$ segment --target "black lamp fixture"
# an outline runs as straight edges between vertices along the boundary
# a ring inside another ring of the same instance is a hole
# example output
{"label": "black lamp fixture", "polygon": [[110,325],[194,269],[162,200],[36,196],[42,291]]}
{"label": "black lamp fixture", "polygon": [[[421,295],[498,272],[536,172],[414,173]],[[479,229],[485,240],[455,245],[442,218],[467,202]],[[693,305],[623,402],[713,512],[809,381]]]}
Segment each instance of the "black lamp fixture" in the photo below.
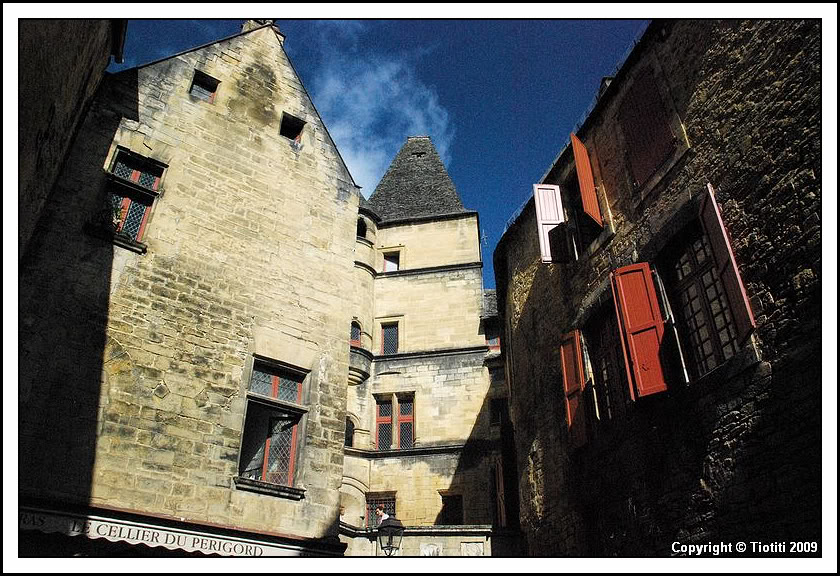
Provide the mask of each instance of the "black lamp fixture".
{"label": "black lamp fixture", "polygon": [[378,537],[380,548],[385,552],[386,556],[390,556],[399,550],[404,530],[402,523],[396,518],[389,517],[381,521],[378,527]]}

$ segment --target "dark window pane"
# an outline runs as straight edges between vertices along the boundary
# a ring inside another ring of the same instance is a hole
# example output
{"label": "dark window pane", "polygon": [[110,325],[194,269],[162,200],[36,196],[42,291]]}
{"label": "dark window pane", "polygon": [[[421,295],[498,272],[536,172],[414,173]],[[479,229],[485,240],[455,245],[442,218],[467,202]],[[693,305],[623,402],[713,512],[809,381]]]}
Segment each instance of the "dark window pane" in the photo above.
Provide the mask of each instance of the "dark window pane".
{"label": "dark window pane", "polygon": [[396,354],[398,351],[398,324],[388,324],[383,326],[383,354]]}
{"label": "dark window pane", "polygon": [[400,439],[399,444],[400,448],[409,448],[413,447],[413,422],[401,422],[399,427],[400,435]]}

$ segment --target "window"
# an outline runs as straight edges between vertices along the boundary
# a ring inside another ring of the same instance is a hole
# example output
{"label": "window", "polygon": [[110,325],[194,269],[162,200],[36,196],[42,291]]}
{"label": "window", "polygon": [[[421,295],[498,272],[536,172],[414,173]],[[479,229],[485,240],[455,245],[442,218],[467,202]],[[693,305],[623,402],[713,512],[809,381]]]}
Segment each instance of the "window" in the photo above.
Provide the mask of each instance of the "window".
{"label": "window", "polygon": [[679,329],[688,354],[688,368],[692,378],[698,378],[734,355],[738,348],[735,327],[724,288],[713,261],[709,241],[698,225],[693,225],[674,241],[675,247],[662,267]]}
{"label": "window", "polygon": [[246,415],[239,474],[241,478],[279,486],[292,487],[294,483],[301,420],[307,410],[301,406],[305,372],[279,367],[257,360],[252,370],[247,397]]}
{"label": "window", "polygon": [[494,398],[490,400],[490,426],[500,426],[505,419],[506,421],[508,411],[507,404],[507,400],[504,398]]}
{"label": "window", "polygon": [[619,111],[620,124],[623,132],[629,158],[634,190],[638,192],[663,163],[669,158],[676,148],[676,140],[670,126],[667,112],[663,104],[652,70],[648,67],[641,70],[632,83]]}
{"label": "window", "polygon": [[365,526],[369,528],[374,528],[378,526],[378,520],[375,512],[377,507],[381,504],[384,508],[384,513],[389,515],[392,519],[396,517],[396,500],[395,493],[377,493],[375,494],[368,494],[366,498],[366,509]]}
{"label": "window", "polygon": [[[414,426],[414,393],[401,393],[397,395],[391,395],[376,397],[376,425],[375,445],[377,450],[404,449],[413,447],[415,435]],[[393,432],[396,428],[396,439]]]}
{"label": "window", "polygon": [[391,252],[383,254],[383,271],[386,272],[398,271],[400,268],[400,252]]}
{"label": "window", "polygon": [[367,226],[365,222],[361,217],[357,221],[357,229],[356,234],[357,238],[365,238],[367,233]]}
{"label": "window", "polygon": [[[675,364],[677,356],[690,370],[692,379],[698,378],[735,354],[754,330],[755,324],[750,304],[720,212],[712,186],[708,185],[707,193],[700,200],[699,225],[691,225],[673,241],[662,257],[669,298],[646,261],[614,270],[610,275],[631,399],[667,390],[666,373],[674,381],[674,372],[668,364]],[[673,307],[679,337],[670,344],[663,315],[669,316]],[[690,353],[687,360],[682,353],[681,341],[685,342]]]}
{"label": "window", "polygon": [[192,84],[189,92],[191,96],[205,101],[212,104],[215,98],[219,82],[220,81],[198,70],[195,70]]}
{"label": "window", "polygon": [[361,347],[361,327],[359,323],[355,321],[351,322],[350,341],[351,346]]}
{"label": "window", "polygon": [[133,242],[139,242],[144,234],[152,206],[159,193],[161,179],[165,167],[151,160],[122,149],[118,149],[110,172],[108,201],[111,217],[110,224],[115,235]]}
{"label": "window", "polygon": [[399,431],[397,448],[412,448],[414,444],[414,400],[413,395],[397,396],[398,410],[398,429]]}
{"label": "window", "polygon": [[298,144],[300,143],[305,122],[302,120],[287,113],[283,113],[280,129],[280,135]]}
{"label": "window", "polygon": [[614,311],[608,306],[604,306],[594,314],[584,330],[586,337],[583,346],[585,367],[588,363],[589,370],[586,378],[592,385],[592,401],[594,405],[589,412],[593,417],[593,421],[608,429],[612,423],[624,417],[625,403],[625,385],[621,368],[621,349]]}
{"label": "window", "polygon": [[353,447],[353,439],[354,435],[355,427],[352,421],[348,418],[346,419],[345,440],[344,447]]}
{"label": "window", "polygon": [[603,230],[603,222],[597,197],[593,174],[587,149],[575,134],[571,134],[571,141],[575,159],[575,165],[564,184],[564,188],[568,191],[568,201],[567,210],[569,217],[569,258],[580,258],[585,250],[597,239]]}
{"label": "window", "polygon": [[498,328],[493,321],[494,325],[490,325],[491,323],[489,322],[485,324],[485,337],[486,345],[492,350],[500,350],[500,341]]}
{"label": "window", "polygon": [[397,354],[399,349],[399,338],[398,323],[395,322],[391,323],[382,323],[382,347],[381,351],[383,355],[388,355]]}
{"label": "window", "polygon": [[392,399],[390,396],[386,398],[378,398],[376,401],[376,450],[390,450],[392,445],[393,415],[393,410]]}
{"label": "window", "polygon": [[442,504],[442,508],[438,518],[437,524],[442,525],[461,525],[464,523],[463,506],[463,496],[459,494],[441,494]]}

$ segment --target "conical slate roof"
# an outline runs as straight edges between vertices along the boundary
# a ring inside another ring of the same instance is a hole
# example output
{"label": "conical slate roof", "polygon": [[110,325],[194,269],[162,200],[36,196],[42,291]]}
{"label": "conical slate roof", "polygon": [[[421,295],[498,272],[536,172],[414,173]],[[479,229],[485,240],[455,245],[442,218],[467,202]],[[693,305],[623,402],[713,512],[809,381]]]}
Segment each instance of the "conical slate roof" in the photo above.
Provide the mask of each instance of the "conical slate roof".
{"label": "conical slate roof", "polygon": [[364,205],[374,211],[384,221],[443,215],[466,212],[451,180],[436,150],[429,137],[409,137],[393,161],[372,195]]}

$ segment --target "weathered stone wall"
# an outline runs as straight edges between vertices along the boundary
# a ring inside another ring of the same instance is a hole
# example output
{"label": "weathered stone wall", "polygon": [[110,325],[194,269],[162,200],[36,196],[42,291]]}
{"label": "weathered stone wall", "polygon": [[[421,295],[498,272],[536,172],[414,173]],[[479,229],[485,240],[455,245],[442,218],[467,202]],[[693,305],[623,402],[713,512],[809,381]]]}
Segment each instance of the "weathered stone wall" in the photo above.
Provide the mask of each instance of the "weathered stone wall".
{"label": "weathered stone wall", "polygon": [[[353,290],[353,250],[359,194],[281,48],[282,38],[269,26],[171,59],[111,76],[86,119],[36,233],[31,256],[21,264],[20,337],[20,489],[23,496],[69,500],[312,538],[337,534],[348,367],[348,337],[351,314],[345,299]],[[254,352],[308,370],[305,421],[294,486],[307,490],[301,502],[234,489],[246,403],[246,375]],[[81,231],[105,200],[104,173],[118,144],[168,165],[143,240],[149,250],[139,255]],[[221,80],[212,104],[188,95],[195,68]],[[305,120],[301,150],[278,133],[283,111]]]}
{"label": "weathered stone wall", "polygon": [[[579,133],[589,150],[602,210],[615,229],[579,260],[569,264],[541,264],[532,202],[505,234],[495,255],[499,304],[506,328],[504,343],[510,353],[522,521],[530,554],[669,555],[672,541],[702,543],[710,541],[820,539],[820,247],[820,25],[818,21],[754,21],[654,23]],[[762,362],[738,368],[749,351],[692,385],[629,405],[627,420],[618,433],[601,436],[578,452],[569,451],[558,351],[561,333],[580,327],[602,306],[613,306],[607,281],[610,268],[655,259],[667,242],[696,214],[697,199],[709,181],[714,187],[758,325],[753,342]],[[642,201],[633,196],[617,108],[640,67],[651,65],[666,108],[680,120],[688,148]],[[567,150],[545,181],[561,184],[573,160]]]}
{"label": "weathered stone wall", "polygon": [[378,229],[376,239],[377,257],[376,270],[382,270],[382,252],[397,247],[402,247],[400,269],[413,269],[458,264],[481,262],[477,224],[477,216],[473,214],[466,214],[455,218],[416,222],[399,225],[383,225]]}
{"label": "weathered stone wall", "polygon": [[399,352],[414,352],[450,348],[459,348],[485,345],[484,335],[480,331],[480,316],[482,304],[482,284],[481,267],[418,274],[393,273],[377,276],[374,285],[374,309],[375,315],[373,339],[374,353],[381,353],[381,321],[399,317]]}
{"label": "weathered stone wall", "polygon": [[18,116],[19,134],[18,259],[22,257],[49,194],[53,187],[82,116],[101,80],[110,59],[112,36],[112,20],[47,20],[21,19],[19,23],[19,53]]}

